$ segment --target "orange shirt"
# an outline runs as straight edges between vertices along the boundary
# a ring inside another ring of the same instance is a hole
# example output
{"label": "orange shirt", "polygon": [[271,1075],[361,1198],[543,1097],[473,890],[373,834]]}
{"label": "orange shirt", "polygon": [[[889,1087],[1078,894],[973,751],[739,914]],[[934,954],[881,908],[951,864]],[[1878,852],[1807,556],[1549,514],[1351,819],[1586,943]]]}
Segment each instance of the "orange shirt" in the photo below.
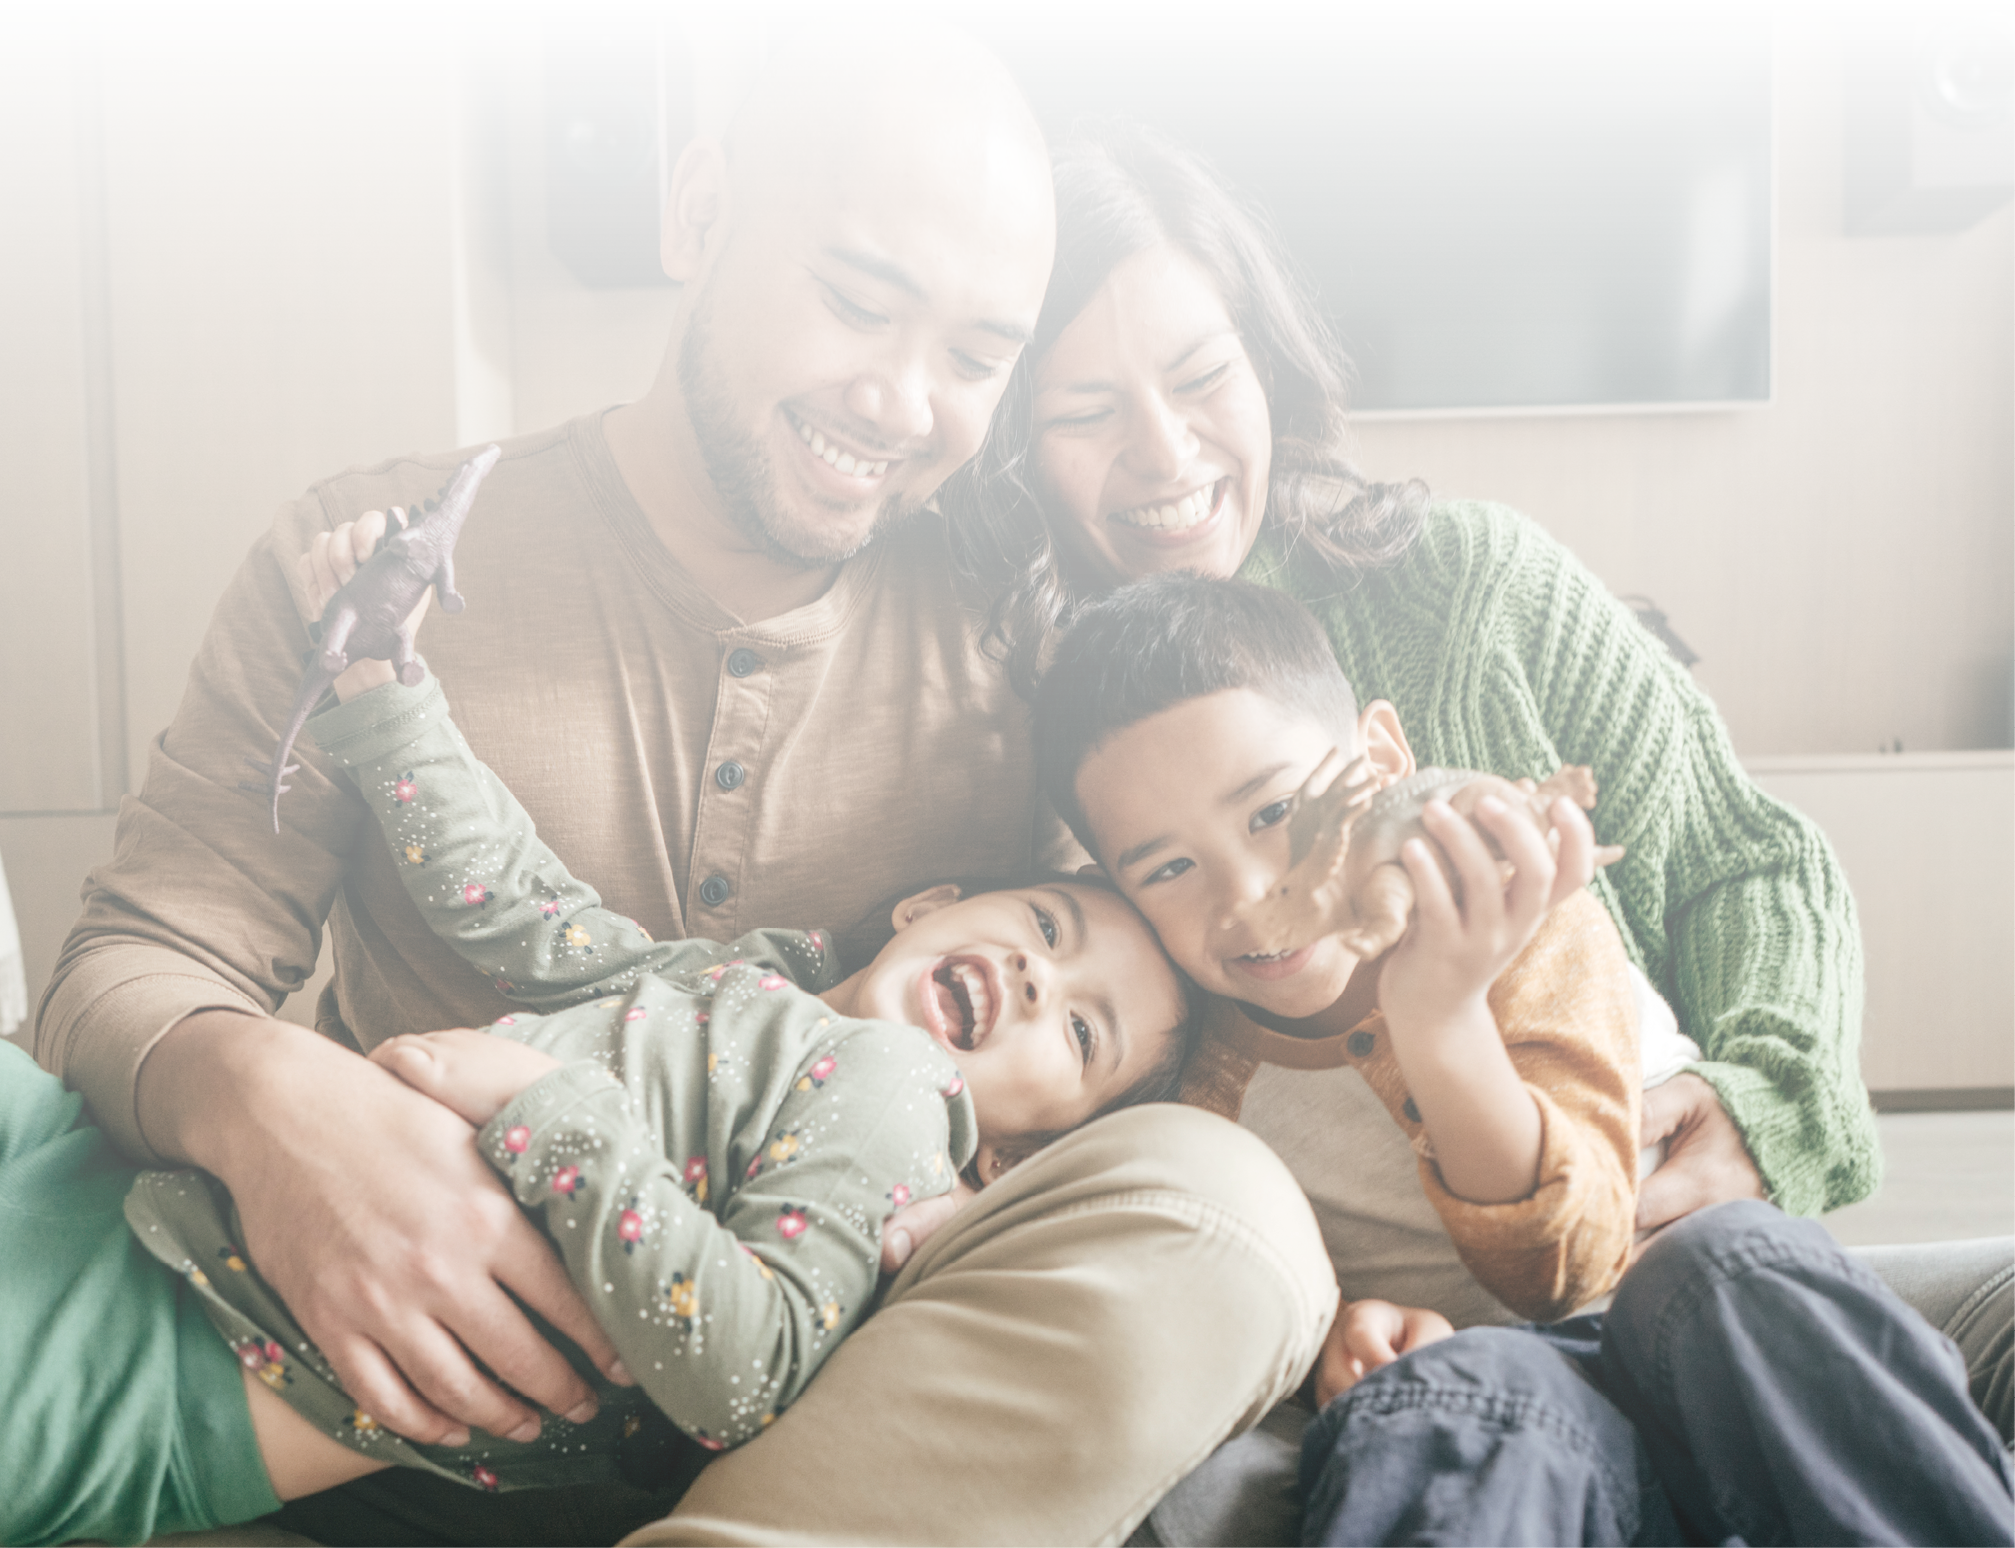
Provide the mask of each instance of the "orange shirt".
{"label": "orange shirt", "polygon": [[[1033,861],[1034,793],[1025,709],[976,643],[984,608],[956,591],[940,530],[929,516],[849,562],[816,602],[754,625],[727,614],[682,568],[626,490],[595,416],[510,441],[479,495],[454,554],[465,613],[427,618],[419,649],[452,698],[467,739],[531,814],[541,836],[571,870],[658,938],[732,939],[755,927],[845,927],[900,888],[949,876],[1022,872]],[[401,888],[371,813],[304,737],[276,837],[264,798],[239,789],[271,755],[296,693],[308,644],[292,569],[313,535],[365,512],[432,496],[467,453],[395,459],[328,479],[283,510],[234,578],[212,622],[174,721],[154,743],[142,791],[122,804],[114,859],[87,878],[83,916],[66,945],[41,1011],[36,1054],[75,1087],[127,1151],[148,1157],[134,1117],[134,1079],[147,1050],[174,1023],[206,1007],[270,1011],[313,972],[325,918],[334,934],[335,980],[317,1022],[367,1048],[396,1033],[494,1021],[508,1002],[426,928]]]}
{"label": "orange shirt", "polygon": [[[1552,909],[1527,947],[1491,987],[1488,998],[1514,1066],[1532,1095],[1543,1123],[1537,1186],[1529,1197],[1509,1204],[1481,1205],[1458,1198],[1443,1185],[1430,1142],[1411,1102],[1380,1010],[1346,1033],[1319,1039],[1300,1039],[1261,1028],[1229,1002],[1219,1002],[1205,1039],[1185,1073],[1182,1100],[1240,1120],[1252,1078],[1263,1064],[1304,1071],[1354,1067],[1415,1148],[1420,1183],[1466,1269],[1496,1299],[1527,1319],[1553,1321],[1611,1290],[1626,1266],[1634,1232],[1642,1076],[1636,1012],[1622,943],[1602,906],[1585,890]],[[1326,1179],[1282,1151],[1321,1215]],[[1395,1285],[1386,1298],[1407,1300],[1406,1290]],[[1377,1292],[1345,1283],[1346,1295]],[[1349,1249],[1332,1241],[1333,1256]]]}

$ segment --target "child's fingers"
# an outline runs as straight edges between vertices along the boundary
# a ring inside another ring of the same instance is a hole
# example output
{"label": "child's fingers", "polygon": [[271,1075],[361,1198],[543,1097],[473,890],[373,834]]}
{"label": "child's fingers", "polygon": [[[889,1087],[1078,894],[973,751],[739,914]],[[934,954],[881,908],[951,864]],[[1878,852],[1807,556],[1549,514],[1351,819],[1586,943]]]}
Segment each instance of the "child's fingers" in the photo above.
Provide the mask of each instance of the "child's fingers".
{"label": "child's fingers", "polygon": [[1469,819],[1456,812],[1446,801],[1430,801],[1422,812],[1423,825],[1442,848],[1456,872],[1462,892],[1459,915],[1472,928],[1491,928],[1503,913],[1503,889],[1496,860]]}
{"label": "child's fingers", "polygon": [[1594,856],[1595,842],[1591,821],[1584,810],[1565,797],[1559,797],[1548,811],[1551,822],[1550,834],[1555,838],[1556,870],[1549,906],[1588,885],[1595,872]]}
{"label": "child's fingers", "polygon": [[331,552],[334,542],[334,533],[324,532],[316,535],[304,557],[309,569],[309,587],[318,615],[341,584],[332,565]]}
{"label": "child's fingers", "polygon": [[1415,929],[1423,933],[1445,935],[1461,931],[1461,915],[1440,865],[1424,840],[1414,838],[1406,841],[1400,851],[1400,859],[1412,882],[1415,896]]}
{"label": "child's fingers", "polygon": [[1515,809],[1495,797],[1485,796],[1477,803],[1477,819],[1495,839],[1514,872],[1502,891],[1506,919],[1521,926],[1536,920],[1549,907],[1557,866],[1542,830],[1526,811]]}
{"label": "child's fingers", "polygon": [[386,529],[387,520],[385,512],[373,510],[365,513],[347,526],[348,540],[347,551],[344,556],[347,570],[346,579],[370,557],[383,537]]}

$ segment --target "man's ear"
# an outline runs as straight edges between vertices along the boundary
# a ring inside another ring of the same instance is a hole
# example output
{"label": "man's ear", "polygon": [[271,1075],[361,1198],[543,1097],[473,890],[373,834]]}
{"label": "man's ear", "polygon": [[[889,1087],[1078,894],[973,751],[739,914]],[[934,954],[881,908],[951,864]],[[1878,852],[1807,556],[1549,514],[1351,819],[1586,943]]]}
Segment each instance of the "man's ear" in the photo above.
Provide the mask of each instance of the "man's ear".
{"label": "man's ear", "polygon": [[899,933],[918,919],[958,901],[962,895],[961,889],[954,883],[942,883],[906,898],[897,904],[892,913],[893,928]]}
{"label": "man's ear", "polygon": [[679,284],[695,278],[703,268],[708,255],[718,248],[728,204],[728,177],[724,150],[719,141],[703,136],[688,143],[679,156],[672,172],[661,228],[661,264],[667,276]]}
{"label": "man's ear", "polygon": [[1358,746],[1379,780],[1379,788],[1383,789],[1411,775],[1416,769],[1415,760],[1396,711],[1389,701],[1377,700],[1364,707],[1357,722]]}

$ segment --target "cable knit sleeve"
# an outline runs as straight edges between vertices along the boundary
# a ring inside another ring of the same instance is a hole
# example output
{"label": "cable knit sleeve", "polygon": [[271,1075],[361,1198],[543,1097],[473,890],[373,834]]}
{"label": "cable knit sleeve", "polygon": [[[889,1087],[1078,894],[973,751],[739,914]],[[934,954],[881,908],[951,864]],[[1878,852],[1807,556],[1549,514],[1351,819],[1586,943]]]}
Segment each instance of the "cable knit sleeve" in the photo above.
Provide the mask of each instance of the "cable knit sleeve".
{"label": "cable knit sleeve", "polygon": [[1460,502],[1436,507],[1413,554],[1350,586],[1313,580],[1256,550],[1249,576],[1293,589],[1316,606],[1361,697],[1393,700],[1420,761],[1540,777],[1562,762],[1591,764],[1600,783],[1597,836],[1627,850],[1594,884],[1636,962],[1669,1000],[1707,1058],[1692,1068],[1712,1084],[1746,1141],[1772,1198],[1791,1213],[1819,1213],[1867,1196],[1880,1180],[1880,1151],[1858,1063],[1864,977],[1857,915],[1837,858],[1815,825],[1760,791],[1742,770],[1712,701],[1621,603],[1560,544],[1506,507]]}

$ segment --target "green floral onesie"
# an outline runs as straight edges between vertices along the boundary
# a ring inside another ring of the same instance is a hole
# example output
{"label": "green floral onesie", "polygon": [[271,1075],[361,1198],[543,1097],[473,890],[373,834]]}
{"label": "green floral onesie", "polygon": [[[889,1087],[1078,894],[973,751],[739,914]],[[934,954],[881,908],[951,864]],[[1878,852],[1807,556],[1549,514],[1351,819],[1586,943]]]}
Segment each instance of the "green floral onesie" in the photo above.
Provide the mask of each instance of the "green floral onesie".
{"label": "green floral onesie", "polygon": [[537,840],[531,819],[465,744],[432,677],[412,689],[391,683],[315,718],[310,729],[373,805],[409,892],[433,929],[516,1000],[550,1013],[504,1017],[490,1030],[554,1054],[563,1066],[524,1091],[477,1136],[480,1148],[550,1237],[640,1389],[613,1388],[574,1355],[602,1398],[602,1412],[585,1427],[548,1415],[534,1443],[487,1439],[460,1449],[414,1446],[381,1427],[344,1395],[332,1371],[243,1254],[238,1221],[223,1186],[200,1172],[143,1172],[127,1198],[127,1216],[140,1241],[199,1288],[212,1319],[245,1364],[328,1434],[364,1453],[495,1490],[648,1475],[647,1456],[673,1442],[651,1405],[702,1446],[715,1450],[748,1440],[790,1402],[866,1310],[876,1287],[881,1220],[907,1201],[945,1192],[977,1143],[972,1101],[952,1060],[917,1027],[837,1017],[816,995],[841,977],[825,932],[757,931],[732,944],[652,941],[635,922],[612,913]]}

